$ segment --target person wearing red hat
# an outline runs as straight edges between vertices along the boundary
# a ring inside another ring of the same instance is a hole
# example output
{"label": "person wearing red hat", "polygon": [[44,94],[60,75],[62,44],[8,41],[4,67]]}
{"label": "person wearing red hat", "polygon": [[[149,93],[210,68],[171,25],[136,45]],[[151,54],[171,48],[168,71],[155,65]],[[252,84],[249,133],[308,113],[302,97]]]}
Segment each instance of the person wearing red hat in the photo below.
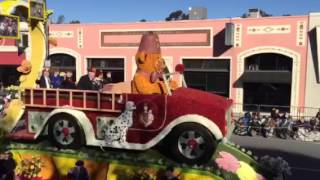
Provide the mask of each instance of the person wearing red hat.
{"label": "person wearing red hat", "polygon": [[[164,72],[165,66],[164,61],[161,56],[160,42],[157,34],[153,32],[148,32],[142,36],[140,44],[138,51],[136,55],[137,70],[134,76],[132,83],[132,92],[142,94],[168,94],[168,90],[165,85],[165,84],[161,79]],[[171,90],[177,88],[177,83],[173,81],[169,82]]]}
{"label": "person wearing red hat", "polygon": [[94,80],[96,72],[96,69],[95,68],[91,68],[88,72],[88,74],[81,77],[78,83],[77,88],[83,90],[96,90],[94,85]]}

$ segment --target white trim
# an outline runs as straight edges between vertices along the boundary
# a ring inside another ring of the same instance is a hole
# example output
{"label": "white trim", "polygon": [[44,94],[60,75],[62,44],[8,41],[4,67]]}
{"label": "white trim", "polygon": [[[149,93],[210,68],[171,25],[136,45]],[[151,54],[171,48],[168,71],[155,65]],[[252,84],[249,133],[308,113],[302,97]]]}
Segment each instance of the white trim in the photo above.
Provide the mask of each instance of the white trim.
{"label": "white trim", "polygon": [[131,72],[132,78],[131,79],[133,80],[135,74],[137,69],[136,59],[135,56],[132,56],[131,60],[132,66],[131,65],[132,69],[131,67],[132,70],[132,74]]}
{"label": "white trim", "polygon": [[217,141],[221,140],[223,137],[222,133],[218,126],[212,121],[202,116],[194,114],[181,116],[176,119],[169,124],[154,138],[145,144],[131,143],[125,143],[121,144],[117,143],[111,144],[107,144],[104,140],[100,140],[96,139],[94,129],[90,121],[85,114],[81,111],[70,109],[56,109],[50,113],[46,118],[44,122],[35,135],[34,138],[37,139],[46,127],[49,119],[53,116],[60,113],[65,113],[71,115],[77,119],[79,124],[83,129],[86,141],[86,145],[93,146],[99,146],[117,148],[121,149],[140,150],[146,150],[156,145],[171,132],[173,128],[184,123],[196,123],[205,127],[211,132]]}
{"label": "white trim", "polygon": [[39,127],[38,131],[35,135],[34,138],[36,139],[41,135],[43,131],[46,127],[49,119],[55,115],[62,113],[71,115],[72,116],[77,120],[82,129],[83,129],[86,140],[86,142],[90,142],[96,140],[95,135],[93,127],[90,121],[84,113],[84,112],[68,108],[67,106],[66,108],[62,109],[56,109],[50,112],[46,118],[44,119],[43,124]]}
{"label": "white trim", "polygon": [[299,21],[297,22],[296,33],[296,46],[305,46],[307,33],[307,22],[305,21]]}
{"label": "white trim", "polygon": [[[242,45],[242,30],[243,32],[242,24],[235,24],[234,35],[233,33],[234,39],[234,47],[241,47]],[[239,28],[239,31],[236,30]]]}
{"label": "white trim", "polygon": [[86,66],[85,71],[87,74],[87,68],[88,58],[105,59],[121,58],[123,59],[124,63],[124,82],[128,81],[127,80],[127,72],[126,74],[127,66],[128,66],[127,63],[128,63],[127,61],[127,57],[125,56],[92,56],[88,55],[90,56],[85,56],[84,58],[85,68]]}
{"label": "white trim", "polygon": [[[210,30],[210,37],[209,42],[210,40],[210,45],[208,46],[162,46],[161,49],[164,49],[169,48],[167,49],[176,48],[212,48],[213,46],[213,28],[211,27],[197,27],[195,28],[155,28],[137,29],[111,29],[113,30],[107,29],[100,29],[99,32],[99,41],[102,37],[101,36],[102,32],[128,32],[143,31],[147,31],[145,32],[152,31],[165,31],[182,30]],[[101,45],[101,41],[100,41],[99,42],[99,48],[104,49],[116,49],[121,48],[121,49],[125,48],[130,49],[136,49],[139,47],[102,47]]]}
{"label": "white trim", "polygon": [[[317,40],[316,38],[317,52],[317,57],[318,67],[314,67],[317,68],[318,68],[318,73],[320,72],[320,26],[317,26],[316,29],[316,34]],[[319,80],[320,78],[320,74],[318,74],[318,78]]]}
{"label": "white trim", "polygon": [[78,28],[77,31],[77,45],[78,49],[83,49],[84,47],[84,32],[83,28]]}
{"label": "white trim", "polygon": [[62,48],[58,47],[60,48],[50,48],[49,52],[49,56],[55,54],[66,54],[74,57],[76,62],[76,80],[78,81],[82,75],[83,73],[81,67],[81,54],[80,54],[74,50],[72,49],[66,48]]}
{"label": "white trim", "polygon": [[217,141],[221,140],[223,137],[221,130],[218,127],[214,122],[210,120],[205,117],[198,115],[193,114],[191,115],[186,115],[179,117],[166,126],[158,135],[147,143],[145,144],[130,143],[118,144],[114,144],[110,145],[105,143],[105,141],[101,140],[95,140],[94,142],[90,143],[87,142],[87,145],[98,146],[109,147],[123,149],[142,150],[146,150],[151,148],[156,145],[163,139],[171,132],[173,128],[184,123],[190,123],[188,122],[196,123],[205,127],[212,133]]}
{"label": "white trim", "polygon": [[0,52],[17,52],[18,50],[17,46],[1,46],[0,44]]}
{"label": "white trim", "polygon": [[[64,38],[62,39],[74,38],[74,31],[50,31],[49,33],[49,37],[56,38]],[[77,29],[78,31],[80,30],[78,29]]]}
{"label": "white trim", "polygon": [[211,56],[180,56],[180,59],[182,63],[182,59],[232,59],[232,56],[221,56],[217,57]]}
{"label": "white trim", "polygon": [[258,35],[275,34],[286,34],[291,33],[291,25],[265,25],[261,26],[248,26],[247,29],[247,34],[250,35]]}
{"label": "white trim", "polygon": [[[232,79],[233,81],[232,76],[232,69],[233,71],[232,62],[232,56],[221,56],[217,57],[211,56],[180,56],[180,61],[179,61],[182,65],[183,63],[183,59],[203,59],[208,60],[213,59],[211,60],[218,59],[228,59],[230,61],[229,64],[230,69],[229,72],[229,97],[231,100],[232,96],[232,83],[233,85]],[[181,81],[180,79],[180,83],[182,83]]]}
{"label": "white trim", "polygon": [[[292,107],[290,111],[292,113],[297,113],[297,108],[294,108],[299,106],[299,99],[300,77],[300,67],[301,59],[300,54],[292,50],[286,48],[275,46],[260,46],[255,48],[254,48],[244,51],[238,55],[237,60],[237,69],[236,80],[238,80],[244,72],[245,59],[250,56],[263,53],[272,53],[281,54],[289,57],[292,58],[292,72],[291,93],[291,102],[290,106]],[[243,88],[236,88],[236,97],[235,102],[238,103],[243,104]],[[243,107],[238,105],[234,112],[243,112]]]}

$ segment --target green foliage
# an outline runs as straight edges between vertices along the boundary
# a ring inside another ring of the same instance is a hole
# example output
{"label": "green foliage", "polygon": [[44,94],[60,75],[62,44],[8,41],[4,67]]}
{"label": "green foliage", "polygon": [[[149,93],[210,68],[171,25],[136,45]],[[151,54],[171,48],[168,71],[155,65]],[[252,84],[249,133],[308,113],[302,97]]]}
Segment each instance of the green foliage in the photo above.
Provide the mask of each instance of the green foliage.
{"label": "green foliage", "polygon": [[181,20],[185,20],[189,19],[189,14],[185,14],[182,10],[178,10],[176,11],[175,11],[169,14],[169,16],[164,19],[167,21],[172,21]]}

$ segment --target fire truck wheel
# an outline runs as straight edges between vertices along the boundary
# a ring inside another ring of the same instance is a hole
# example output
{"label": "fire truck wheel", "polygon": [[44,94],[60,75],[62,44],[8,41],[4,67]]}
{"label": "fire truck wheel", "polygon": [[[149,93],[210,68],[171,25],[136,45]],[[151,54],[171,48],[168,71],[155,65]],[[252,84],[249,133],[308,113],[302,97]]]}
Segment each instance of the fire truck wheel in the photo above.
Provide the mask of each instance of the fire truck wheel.
{"label": "fire truck wheel", "polygon": [[84,145],[84,135],[82,130],[78,124],[75,118],[70,115],[64,114],[58,114],[49,119],[48,130],[49,137],[54,144],[60,148],[67,149],[77,149]]}
{"label": "fire truck wheel", "polygon": [[194,164],[202,164],[206,163],[211,160],[214,152],[215,152],[217,145],[216,139],[213,136],[209,131],[209,130],[201,125],[194,123],[186,123],[174,128],[167,139],[168,144],[170,148],[170,152],[172,157],[179,163]]}

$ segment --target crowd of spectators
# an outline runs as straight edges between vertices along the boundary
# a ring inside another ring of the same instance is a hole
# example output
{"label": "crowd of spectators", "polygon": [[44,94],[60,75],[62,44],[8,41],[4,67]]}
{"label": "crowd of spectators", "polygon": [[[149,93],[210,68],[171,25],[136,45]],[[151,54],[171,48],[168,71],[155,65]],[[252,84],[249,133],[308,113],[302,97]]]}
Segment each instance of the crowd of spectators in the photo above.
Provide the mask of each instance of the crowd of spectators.
{"label": "crowd of spectators", "polygon": [[41,76],[36,82],[40,88],[50,88],[71,89],[92,90],[101,90],[105,84],[112,83],[112,79],[111,72],[107,72],[105,78],[105,74],[101,71],[97,69],[93,68],[91,68],[87,74],[81,77],[78,83],[74,82],[73,72],[71,71],[64,72],[60,72],[56,70],[50,72],[49,68],[45,68],[42,72]]}
{"label": "crowd of spectators", "polygon": [[266,137],[270,137],[274,136],[285,139],[289,137],[296,139],[299,139],[299,134],[298,132],[300,128],[305,132],[320,133],[320,109],[314,117],[308,117],[310,118],[302,117],[298,117],[300,118],[290,116],[288,113],[283,113],[278,110],[280,109],[273,108],[269,115],[262,115],[258,112],[249,112],[245,113],[243,117],[239,118],[236,122],[236,127],[233,133],[240,135],[247,135],[251,136],[256,135],[260,135]]}

